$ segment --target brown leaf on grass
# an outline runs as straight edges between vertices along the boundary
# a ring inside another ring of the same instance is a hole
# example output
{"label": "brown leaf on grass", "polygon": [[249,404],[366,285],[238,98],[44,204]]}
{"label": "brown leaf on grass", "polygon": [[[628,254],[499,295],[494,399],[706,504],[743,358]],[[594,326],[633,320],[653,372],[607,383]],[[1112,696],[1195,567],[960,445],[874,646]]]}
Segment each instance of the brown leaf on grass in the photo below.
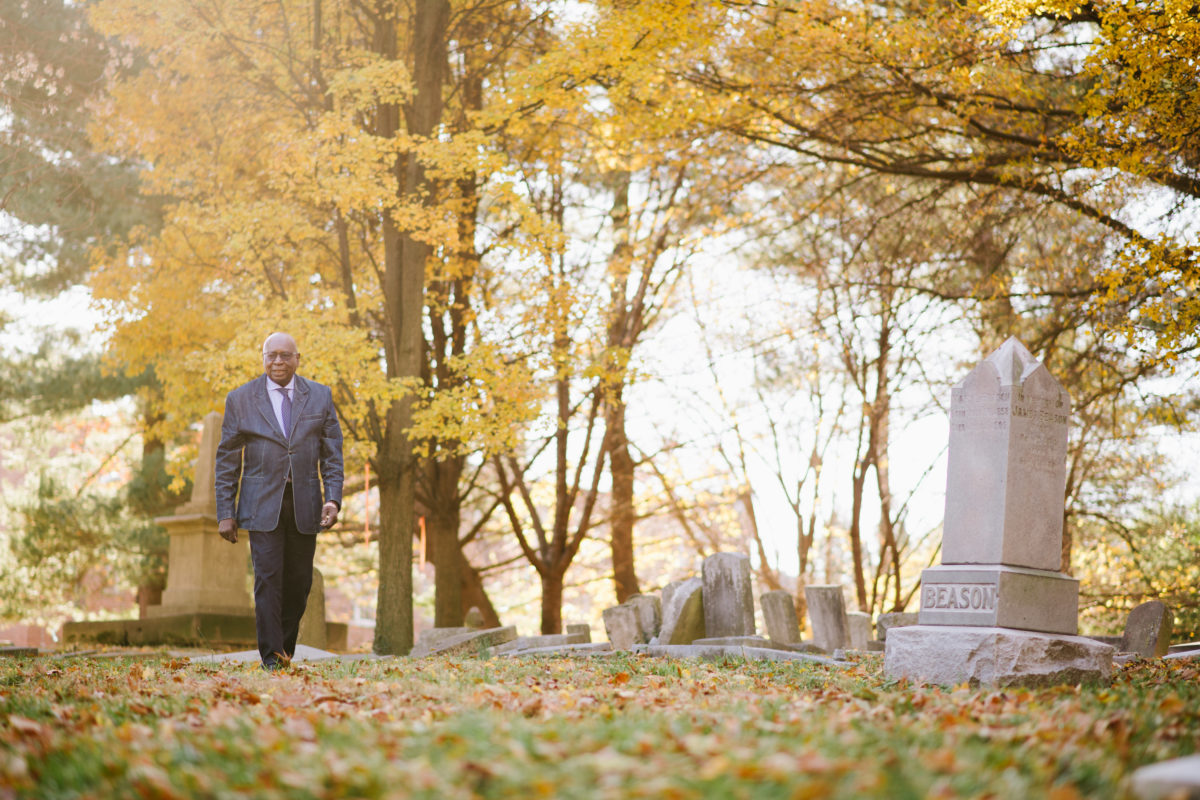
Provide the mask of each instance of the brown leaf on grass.
{"label": "brown leaf on grass", "polygon": [[50,729],[46,726],[40,723],[22,716],[16,715],[10,715],[7,720],[8,725],[15,731],[23,735],[48,742],[50,737]]}
{"label": "brown leaf on grass", "polygon": [[954,772],[958,764],[958,758],[956,753],[952,749],[946,748],[943,748],[933,751],[923,756],[923,761],[931,768],[940,773],[947,773]]}
{"label": "brown leaf on grass", "polygon": [[1168,716],[1174,715],[1186,708],[1187,704],[1176,694],[1171,694],[1166,697],[1159,703],[1158,710],[1161,713]]}

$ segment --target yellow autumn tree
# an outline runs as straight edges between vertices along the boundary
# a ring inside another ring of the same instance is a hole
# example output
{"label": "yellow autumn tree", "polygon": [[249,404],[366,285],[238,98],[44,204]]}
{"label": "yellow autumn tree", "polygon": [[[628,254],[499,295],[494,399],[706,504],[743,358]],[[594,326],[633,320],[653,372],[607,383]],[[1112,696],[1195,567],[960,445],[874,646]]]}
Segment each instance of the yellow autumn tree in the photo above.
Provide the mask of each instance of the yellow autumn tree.
{"label": "yellow autumn tree", "polygon": [[[96,134],[107,146],[142,160],[150,189],[172,198],[161,233],[133,235],[121,260],[102,260],[94,270],[93,289],[109,312],[113,348],[132,364],[153,366],[165,388],[168,426],[182,426],[218,404],[226,390],[255,372],[263,332],[283,327],[298,336],[307,373],[334,387],[354,460],[370,459],[381,494],[380,575],[375,650],[405,653],[413,643],[411,555],[419,464],[428,436],[416,414],[442,423],[436,434],[463,447],[495,445],[526,407],[519,364],[487,353],[468,363],[460,350],[443,366],[455,372],[453,392],[438,393],[440,402],[454,404],[455,414],[442,412],[426,391],[425,294],[430,282],[464,280],[468,273],[463,182],[497,169],[479,135],[463,127],[448,135],[445,91],[451,47],[486,48],[486,42],[455,39],[470,16],[491,7],[431,0],[414,3],[221,0],[205,4],[104,0],[92,12],[102,31],[129,40],[147,61],[142,69],[113,76],[110,104]],[[502,210],[517,198],[500,192],[495,203]]]}
{"label": "yellow autumn tree", "polygon": [[1009,189],[1066,209],[1109,230],[1119,249],[1093,295],[1093,317],[1152,355],[1169,360],[1196,347],[1198,258],[1194,233],[1186,224],[1200,196],[1194,129],[1200,95],[1196,72],[1197,18],[1182,3],[1062,3],[1019,0],[946,4],[915,0],[878,7],[822,1],[801,4],[779,3],[722,7],[729,45],[679,64],[680,72],[724,103],[709,119],[711,123],[804,163],[842,164],[861,173]]}

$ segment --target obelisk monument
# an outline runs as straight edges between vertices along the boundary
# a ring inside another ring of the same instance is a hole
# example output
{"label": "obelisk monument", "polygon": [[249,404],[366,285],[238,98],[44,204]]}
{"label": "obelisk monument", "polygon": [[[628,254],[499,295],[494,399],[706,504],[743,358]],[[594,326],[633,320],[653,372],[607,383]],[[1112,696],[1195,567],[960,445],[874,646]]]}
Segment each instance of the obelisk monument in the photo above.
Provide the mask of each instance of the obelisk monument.
{"label": "obelisk monument", "polygon": [[1024,685],[1104,681],[1111,675],[1113,649],[1077,635],[1078,581],[1061,571],[1067,437],[1071,406],[1069,395],[1046,369],[1016,338],[1010,338],[952,389],[947,483],[941,565],[923,570],[918,625],[890,630],[886,641],[885,674],[933,683],[954,684],[966,681],[995,685]]}

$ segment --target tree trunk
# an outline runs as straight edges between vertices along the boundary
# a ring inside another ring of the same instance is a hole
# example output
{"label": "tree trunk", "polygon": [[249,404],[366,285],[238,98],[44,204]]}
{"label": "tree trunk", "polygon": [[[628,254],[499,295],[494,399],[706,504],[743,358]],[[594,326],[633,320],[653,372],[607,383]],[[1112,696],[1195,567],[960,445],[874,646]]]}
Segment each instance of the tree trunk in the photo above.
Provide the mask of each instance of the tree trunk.
{"label": "tree trunk", "polygon": [[562,633],[562,611],[564,572],[556,569],[546,569],[541,576],[542,595],[541,600],[541,633],[545,635]]}
{"label": "tree trunk", "polygon": [[635,569],[634,540],[633,536],[635,521],[634,496],[634,461],[630,453],[625,426],[625,410],[622,387],[617,386],[606,400],[606,432],[609,449],[612,509],[610,523],[612,564],[617,603],[621,603],[640,592]]}
{"label": "tree trunk", "polygon": [[866,474],[869,463],[869,453],[856,461],[852,478],[852,501],[851,520],[848,532],[851,546],[856,596],[859,611],[869,609],[866,585],[861,534],[861,517]]}
{"label": "tree trunk", "polygon": [[[413,445],[407,434],[412,418],[412,397],[395,400],[389,408],[378,457],[381,520],[380,535],[380,579],[374,650],[380,654],[405,654],[411,649],[413,642],[411,557],[416,475]],[[390,210],[384,210],[382,230],[384,249],[383,291],[387,325],[384,346],[389,378],[418,378],[422,375],[423,349],[422,313],[424,305],[425,267],[432,247],[413,237],[411,231],[399,229]],[[443,107],[442,90],[446,69],[446,32],[449,16],[448,0],[415,0],[409,42],[414,95],[403,109],[407,134],[422,137],[435,133]],[[410,152],[398,157],[394,166],[398,196],[404,201],[420,196],[427,203],[436,202],[423,164]],[[386,59],[398,60],[398,21],[386,6],[378,9],[375,50]],[[379,109],[378,132],[384,140],[400,135],[399,106],[386,104]]]}
{"label": "tree trunk", "polygon": [[747,523],[751,540],[753,541],[758,558],[759,564],[758,574],[762,582],[766,584],[769,590],[775,591],[783,589],[778,573],[770,564],[768,558],[758,525],[756,511],[753,501],[753,492],[748,488],[739,494],[738,501],[742,507]]}
{"label": "tree trunk", "polygon": [[385,469],[382,465],[377,465],[376,471],[379,476],[378,488],[380,497],[379,586],[377,599],[375,635],[373,649],[375,653],[383,655],[405,655],[411,650],[414,636],[412,596],[413,585],[412,568],[415,494],[412,470]]}
{"label": "tree trunk", "polygon": [[[870,441],[869,448],[876,477],[877,490],[880,498],[880,563],[877,576],[884,575],[884,595],[890,579],[893,593],[893,612],[903,611],[903,600],[900,582],[900,557],[893,519],[888,457],[890,440],[890,393],[888,381],[888,372],[891,361],[890,340],[890,317],[885,312],[882,317],[879,339],[879,351],[875,369],[876,377],[875,395],[870,407]],[[885,597],[873,597],[871,602],[882,610],[886,602]],[[893,299],[890,291],[885,291],[884,309],[891,308]]]}
{"label": "tree trunk", "polygon": [[[807,532],[805,519],[797,512],[797,544],[798,570],[796,588],[794,596],[794,604],[798,620],[802,631],[806,630],[807,606],[806,596],[804,592],[811,551],[815,540],[815,526],[817,514],[817,491],[813,491],[813,503],[807,522]],[[819,473],[821,468],[817,467],[815,471],[814,482],[818,490],[820,483]],[[800,489],[798,485],[796,497],[800,498]]]}
{"label": "tree trunk", "polygon": [[458,486],[461,469],[461,460],[455,457],[428,465],[426,473],[431,479],[430,493],[432,501],[427,519],[427,534],[432,547],[432,558],[435,568],[435,608],[434,623],[436,627],[454,627],[462,625],[465,614],[463,598],[463,574],[466,564],[458,539],[460,516],[458,497]]}

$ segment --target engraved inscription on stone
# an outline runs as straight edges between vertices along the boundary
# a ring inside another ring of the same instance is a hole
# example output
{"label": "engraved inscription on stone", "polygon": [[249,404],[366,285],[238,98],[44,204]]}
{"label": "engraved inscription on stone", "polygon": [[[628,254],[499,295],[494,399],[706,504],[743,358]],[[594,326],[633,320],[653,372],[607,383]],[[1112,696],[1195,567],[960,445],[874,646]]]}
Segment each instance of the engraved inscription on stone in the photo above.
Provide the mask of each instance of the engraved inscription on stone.
{"label": "engraved inscription on stone", "polygon": [[997,585],[988,584],[925,585],[922,592],[922,609],[935,610],[959,610],[992,611],[996,610]]}

